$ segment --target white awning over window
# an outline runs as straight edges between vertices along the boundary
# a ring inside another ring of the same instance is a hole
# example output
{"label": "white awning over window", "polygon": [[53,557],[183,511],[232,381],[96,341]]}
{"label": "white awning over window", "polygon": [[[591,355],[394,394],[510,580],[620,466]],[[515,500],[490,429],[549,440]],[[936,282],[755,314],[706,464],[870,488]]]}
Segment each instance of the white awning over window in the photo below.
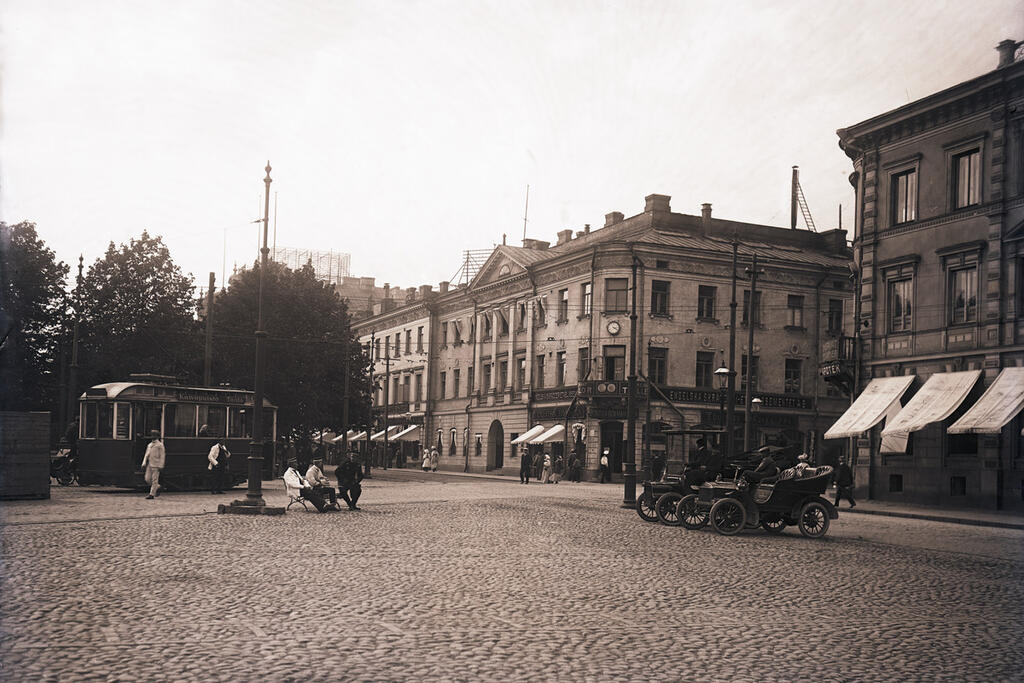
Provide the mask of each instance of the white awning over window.
{"label": "white awning over window", "polygon": [[932,423],[946,419],[960,406],[976,383],[981,373],[980,369],[961,372],[933,374],[893,420],[887,420],[882,433],[883,437],[896,434],[908,434],[921,429]]}
{"label": "white awning over window", "polygon": [[542,425],[537,425],[520,435],[515,439],[511,441],[511,444],[516,444],[529,443],[531,439],[535,438],[545,431],[545,427]]}
{"label": "white awning over window", "polygon": [[364,440],[366,440],[368,435],[366,431],[361,431],[359,432],[354,432],[348,439],[349,443]]}
{"label": "white awning over window", "polygon": [[[391,439],[393,434],[402,428],[398,425],[393,425],[388,427],[387,431],[389,440]],[[372,435],[371,440],[374,441],[382,441],[384,437],[385,429],[379,432]]]}
{"label": "white awning over window", "polygon": [[340,435],[331,440],[333,443],[338,444],[347,439],[348,443],[359,439],[355,438],[361,434],[365,436],[365,432],[358,432],[354,430],[348,430],[345,435]]}
{"label": "white awning over window", "polygon": [[390,437],[390,440],[399,441],[419,441],[420,438],[418,430],[420,429],[420,425],[412,425],[402,430]]}
{"label": "white awning over window", "polygon": [[823,435],[825,439],[849,438],[859,436],[880,422],[893,402],[898,402],[914,380],[914,374],[909,376],[874,378],[842,416]]}
{"label": "white awning over window", "polygon": [[998,434],[1005,425],[1024,409],[1024,367],[1012,367],[1003,369],[998,377],[975,404],[962,417],[949,427],[948,433]]}
{"label": "white awning over window", "polygon": [[533,444],[539,444],[552,441],[560,440],[565,431],[564,425],[555,425],[547,430],[529,442]]}

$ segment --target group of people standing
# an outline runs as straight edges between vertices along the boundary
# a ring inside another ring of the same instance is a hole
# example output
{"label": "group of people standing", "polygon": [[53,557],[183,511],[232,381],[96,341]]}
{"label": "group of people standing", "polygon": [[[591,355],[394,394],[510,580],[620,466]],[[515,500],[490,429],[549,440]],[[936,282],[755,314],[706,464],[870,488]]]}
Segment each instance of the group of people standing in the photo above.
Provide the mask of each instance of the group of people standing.
{"label": "group of people standing", "polygon": [[543,483],[550,483],[557,484],[565,476],[569,482],[580,482],[581,461],[575,451],[571,453],[568,463],[561,454],[553,456],[549,453],[539,451],[532,453],[525,449],[521,455],[520,468],[520,482],[527,485],[532,477]]}
{"label": "group of people standing", "polygon": [[437,448],[432,449],[425,449],[424,448],[421,467],[424,472],[437,472],[439,461],[439,452]]}

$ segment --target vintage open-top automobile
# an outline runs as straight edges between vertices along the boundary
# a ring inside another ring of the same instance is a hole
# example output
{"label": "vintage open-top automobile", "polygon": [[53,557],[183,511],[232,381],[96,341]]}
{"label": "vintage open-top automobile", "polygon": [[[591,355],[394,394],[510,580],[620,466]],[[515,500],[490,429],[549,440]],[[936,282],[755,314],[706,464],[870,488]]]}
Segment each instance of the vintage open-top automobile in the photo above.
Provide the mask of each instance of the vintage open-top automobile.
{"label": "vintage open-top automobile", "polygon": [[826,535],[831,520],[839,518],[836,508],[822,496],[832,477],[832,466],[823,466],[808,469],[800,477],[795,469],[784,470],[778,477],[749,487],[741,480],[723,480],[708,482],[701,486],[698,493],[679,499],[676,512],[682,526],[693,529],[702,527],[709,522],[716,531],[724,535],[733,535],[745,528],[761,527],[770,533],[781,533],[786,526],[797,526],[805,537],[818,538]]}

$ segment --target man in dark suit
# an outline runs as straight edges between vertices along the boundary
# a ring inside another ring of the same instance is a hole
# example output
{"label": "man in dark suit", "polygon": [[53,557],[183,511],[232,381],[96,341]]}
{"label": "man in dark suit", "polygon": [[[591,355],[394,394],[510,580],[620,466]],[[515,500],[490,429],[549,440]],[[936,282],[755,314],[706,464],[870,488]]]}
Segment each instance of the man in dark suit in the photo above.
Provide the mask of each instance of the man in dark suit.
{"label": "man in dark suit", "polygon": [[350,510],[361,510],[356,504],[361,494],[361,482],[364,475],[361,467],[355,459],[355,453],[350,451],[343,462],[335,471],[339,486],[338,487],[340,497],[345,501]]}
{"label": "man in dark suit", "polygon": [[842,498],[846,498],[849,502],[851,507],[855,507],[856,503],[852,495],[853,485],[853,474],[850,467],[846,464],[845,460],[841,460],[835,470],[835,483],[836,487],[835,506],[838,507],[839,503]]}

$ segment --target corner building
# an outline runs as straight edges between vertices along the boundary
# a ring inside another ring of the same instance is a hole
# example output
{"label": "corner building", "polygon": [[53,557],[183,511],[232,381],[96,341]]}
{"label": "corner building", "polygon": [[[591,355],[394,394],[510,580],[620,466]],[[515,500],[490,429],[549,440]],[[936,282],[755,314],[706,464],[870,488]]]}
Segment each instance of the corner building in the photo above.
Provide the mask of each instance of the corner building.
{"label": "corner building", "polygon": [[863,419],[836,431],[840,439],[852,435],[857,449],[855,472],[858,494],[876,499],[948,506],[974,506],[993,509],[1024,510],[1024,448],[1021,417],[1024,352],[1024,73],[1020,43],[1008,40],[998,45],[999,61],[995,70],[837,132],[842,150],[852,159],[856,206],[854,253],[858,263],[860,289],[854,345]]}
{"label": "corner building", "polygon": [[[469,284],[453,288],[445,283],[413,305],[429,312],[424,438],[439,449],[442,469],[517,473],[523,447],[542,448],[555,455],[576,448],[585,454],[584,476],[594,478],[603,447],[610,450],[613,476],[622,474],[626,443],[626,380],[631,372],[629,347],[632,267],[637,262],[637,370],[660,388],[649,397],[651,451],[667,450],[666,429],[722,427],[725,393],[716,386],[714,370],[728,363],[733,241],[738,245],[736,372],[747,368],[747,322],[754,323],[753,395],[761,399],[763,408],[752,416],[752,443],[781,442],[800,444],[822,462],[833,462],[843,444],[823,443],[821,435],[850,402],[818,376],[821,347],[840,333],[852,299],[848,248],[843,230],[818,233],[715,219],[706,203],[700,216],[672,213],[668,195],[649,195],[643,212],[627,219],[619,212],[608,213],[603,229],[559,232],[556,244],[527,238],[522,247],[497,246]],[[358,322],[361,339],[392,335],[403,308]],[[643,463],[648,406],[646,382],[640,381],[635,462]],[[750,284],[742,272],[756,252],[760,271],[752,312],[748,307]],[[737,377],[736,439],[741,445],[743,430],[743,374]],[[693,443],[684,443],[684,451],[673,448],[667,453],[671,472],[679,469]]]}

